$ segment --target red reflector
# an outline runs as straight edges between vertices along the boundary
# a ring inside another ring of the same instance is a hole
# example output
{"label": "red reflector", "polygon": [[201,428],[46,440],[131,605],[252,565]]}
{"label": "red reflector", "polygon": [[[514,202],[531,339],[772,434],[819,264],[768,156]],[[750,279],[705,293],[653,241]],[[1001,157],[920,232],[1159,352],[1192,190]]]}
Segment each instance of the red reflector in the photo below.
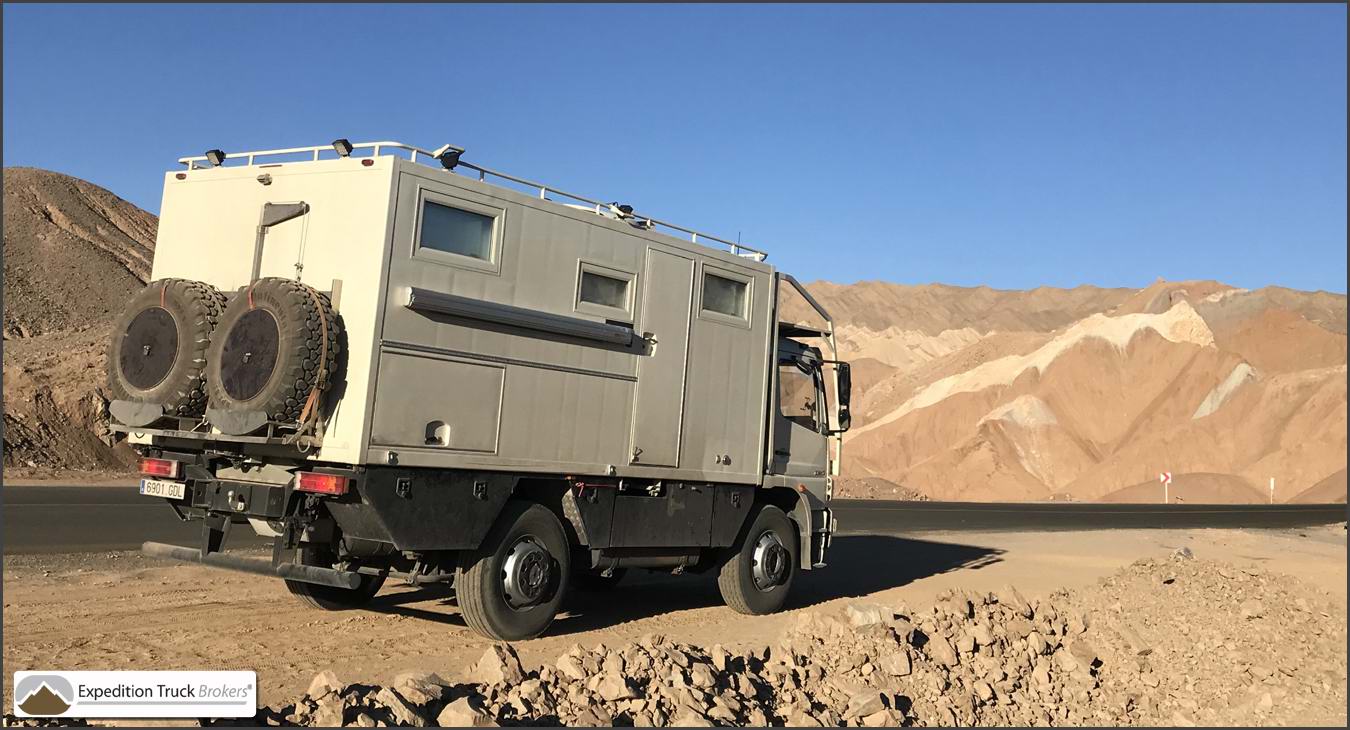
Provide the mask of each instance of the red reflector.
{"label": "red reflector", "polygon": [[185,173],[176,173],[174,177],[178,180],[185,180],[187,176],[186,175]]}
{"label": "red reflector", "polygon": [[333,495],[346,494],[348,486],[348,478],[343,476],[315,473],[302,472],[297,475],[296,490]]}
{"label": "red reflector", "polygon": [[144,475],[172,478],[178,478],[181,464],[176,461],[153,458],[144,458],[140,460],[140,470]]}
{"label": "red reflector", "polygon": [[374,166],[374,160],[368,158],[362,160],[361,164],[364,166]]}

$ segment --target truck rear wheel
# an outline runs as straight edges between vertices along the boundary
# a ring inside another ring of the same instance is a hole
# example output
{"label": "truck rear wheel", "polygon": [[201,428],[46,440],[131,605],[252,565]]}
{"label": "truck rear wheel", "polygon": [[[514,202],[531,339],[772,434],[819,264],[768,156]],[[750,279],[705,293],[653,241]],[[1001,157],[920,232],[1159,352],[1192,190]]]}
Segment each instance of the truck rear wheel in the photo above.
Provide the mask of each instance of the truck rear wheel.
{"label": "truck rear wheel", "polygon": [[[346,610],[365,606],[378,592],[386,581],[383,576],[362,575],[360,586],[354,589],[348,589],[289,580],[284,581],[288,589],[301,602],[309,607],[325,610]],[[334,564],[330,552],[326,549],[311,545],[304,545],[296,551],[300,564],[332,568]]]}
{"label": "truck rear wheel", "polygon": [[718,584],[722,597],[728,606],[739,613],[754,615],[770,614],[781,609],[789,592],[799,566],[799,541],[796,528],[780,508],[765,504],[753,515],[719,569]]}
{"label": "truck rear wheel", "polygon": [[511,641],[533,638],[542,634],[554,620],[567,588],[570,575],[570,549],[562,525],[554,514],[542,505],[512,499],[506,505],[478,551],[462,551],[454,582],[459,608],[468,626],[478,633],[492,639]]}

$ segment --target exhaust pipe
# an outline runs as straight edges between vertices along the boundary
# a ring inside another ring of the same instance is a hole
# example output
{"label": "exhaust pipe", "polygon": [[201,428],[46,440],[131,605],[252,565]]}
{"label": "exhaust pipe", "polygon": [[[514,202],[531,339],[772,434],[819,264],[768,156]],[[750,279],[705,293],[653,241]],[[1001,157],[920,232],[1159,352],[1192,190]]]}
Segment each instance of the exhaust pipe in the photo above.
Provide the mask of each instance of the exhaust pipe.
{"label": "exhaust pipe", "polygon": [[209,553],[203,556],[202,551],[198,549],[155,542],[144,542],[141,548],[142,553],[153,557],[198,563],[210,567],[271,576],[289,580],[354,590],[360,584],[361,576],[354,572],[290,563],[273,564],[269,561],[238,557],[216,552]]}

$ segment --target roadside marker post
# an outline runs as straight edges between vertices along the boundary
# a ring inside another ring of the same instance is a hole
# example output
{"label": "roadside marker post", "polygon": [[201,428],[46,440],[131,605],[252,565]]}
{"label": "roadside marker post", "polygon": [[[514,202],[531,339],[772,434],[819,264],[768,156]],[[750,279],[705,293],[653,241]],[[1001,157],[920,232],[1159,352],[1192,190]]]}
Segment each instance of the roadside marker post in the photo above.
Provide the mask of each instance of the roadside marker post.
{"label": "roadside marker post", "polygon": [[1164,504],[1170,504],[1170,484],[1172,480],[1172,476],[1171,472],[1161,472],[1159,475],[1159,481],[1164,485]]}
{"label": "roadside marker post", "polygon": [[1274,505],[1275,501],[1275,478],[1271,477],[1269,481],[1270,500],[1270,504]]}

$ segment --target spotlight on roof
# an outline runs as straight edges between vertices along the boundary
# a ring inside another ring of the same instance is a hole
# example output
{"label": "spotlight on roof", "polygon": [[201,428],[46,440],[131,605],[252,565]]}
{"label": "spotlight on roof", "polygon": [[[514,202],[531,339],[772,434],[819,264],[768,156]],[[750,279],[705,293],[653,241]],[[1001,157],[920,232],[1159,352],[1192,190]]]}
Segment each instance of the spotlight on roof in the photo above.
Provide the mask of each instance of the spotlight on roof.
{"label": "spotlight on roof", "polygon": [[353,147],[347,138],[339,138],[331,143],[334,150],[341,157],[350,157]]}
{"label": "spotlight on roof", "polygon": [[226,158],[226,154],[222,151],[218,149],[210,149],[204,155],[212,166],[220,166]]}
{"label": "spotlight on roof", "polygon": [[630,218],[633,214],[633,205],[621,204],[614,202],[608,205],[612,213],[621,218]]}
{"label": "spotlight on roof", "polygon": [[462,148],[447,144],[433,151],[432,156],[441,162],[442,166],[447,170],[453,170],[458,164],[461,156],[465,150]]}

